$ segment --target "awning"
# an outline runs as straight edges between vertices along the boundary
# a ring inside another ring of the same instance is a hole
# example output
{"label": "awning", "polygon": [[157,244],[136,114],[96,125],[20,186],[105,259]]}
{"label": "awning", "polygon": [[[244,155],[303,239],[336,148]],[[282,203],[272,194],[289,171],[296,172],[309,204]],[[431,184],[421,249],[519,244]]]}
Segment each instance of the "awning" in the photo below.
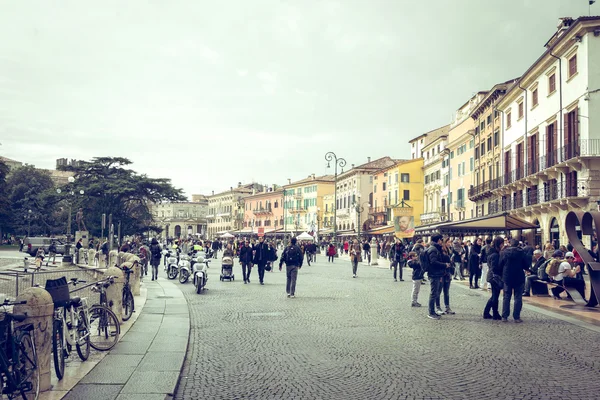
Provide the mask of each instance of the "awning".
{"label": "awning", "polygon": [[339,236],[352,236],[356,235],[356,231],[353,229],[349,229],[351,230],[340,230],[336,231],[336,235]]}
{"label": "awning", "polygon": [[372,229],[365,232],[365,234],[371,235],[375,235],[392,234],[395,232],[395,227],[392,225],[385,225],[387,226],[383,226]]}
{"label": "awning", "polygon": [[492,215],[479,217],[461,221],[451,221],[443,223],[420,226],[415,229],[416,233],[427,234],[435,232],[444,233],[457,233],[466,234],[470,233],[475,234],[486,233],[491,234],[505,232],[510,230],[537,229],[538,226],[507,213],[503,213]]}

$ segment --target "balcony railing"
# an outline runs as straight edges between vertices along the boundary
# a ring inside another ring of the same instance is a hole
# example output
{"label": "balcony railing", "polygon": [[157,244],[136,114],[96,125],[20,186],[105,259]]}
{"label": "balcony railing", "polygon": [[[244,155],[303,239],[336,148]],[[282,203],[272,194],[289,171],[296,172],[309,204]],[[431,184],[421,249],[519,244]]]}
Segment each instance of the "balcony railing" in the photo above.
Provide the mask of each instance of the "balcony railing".
{"label": "balcony railing", "polygon": [[271,206],[266,208],[258,208],[252,211],[256,215],[262,215],[271,214],[272,212]]}
{"label": "balcony railing", "polygon": [[369,209],[369,213],[370,215],[381,214],[387,214],[388,210],[389,209],[385,206],[383,207],[370,207]]}
{"label": "balcony railing", "polygon": [[[551,202],[564,199],[590,196],[589,182],[585,180],[564,181],[560,182],[554,180],[549,182],[545,185],[531,188],[519,195],[512,194],[501,199],[499,209],[494,209],[494,212],[515,210],[527,206],[533,206],[539,204]],[[489,203],[491,207],[495,203]]]}
{"label": "balcony railing", "polygon": [[429,212],[421,214],[420,217],[421,224],[427,224],[445,221],[447,220],[447,214],[443,212],[437,211],[432,211],[434,212]]}
{"label": "balcony railing", "polygon": [[476,200],[487,195],[488,192],[510,184],[539,172],[541,172],[556,165],[574,158],[585,156],[600,156],[600,139],[589,139],[569,144],[539,157],[538,158],[518,167],[504,175],[471,188],[468,193],[469,199]]}
{"label": "balcony railing", "polygon": [[287,209],[287,212],[294,214],[295,213],[302,213],[308,211],[305,208],[301,207],[297,207],[295,208],[291,208]]}

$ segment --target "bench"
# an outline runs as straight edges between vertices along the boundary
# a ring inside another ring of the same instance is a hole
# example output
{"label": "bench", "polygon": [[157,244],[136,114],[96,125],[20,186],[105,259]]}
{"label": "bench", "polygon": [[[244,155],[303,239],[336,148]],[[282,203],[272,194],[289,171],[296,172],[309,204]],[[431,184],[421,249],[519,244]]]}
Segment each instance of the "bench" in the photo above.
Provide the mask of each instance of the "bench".
{"label": "bench", "polygon": [[537,280],[533,281],[531,286],[532,294],[538,296],[551,296],[548,292],[549,288],[561,286],[565,291],[577,305],[587,305],[586,300],[582,297],[577,289],[573,286],[569,286],[561,285],[555,282]]}

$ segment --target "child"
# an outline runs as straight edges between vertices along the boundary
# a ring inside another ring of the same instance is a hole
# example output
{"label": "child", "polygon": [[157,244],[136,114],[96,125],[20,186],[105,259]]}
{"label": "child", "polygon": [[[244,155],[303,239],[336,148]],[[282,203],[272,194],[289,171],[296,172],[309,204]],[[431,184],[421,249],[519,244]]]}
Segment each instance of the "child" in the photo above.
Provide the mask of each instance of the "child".
{"label": "child", "polygon": [[411,251],[408,255],[409,260],[408,262],[408,266],[413,269],[412,279],[413,283],[412,296],[412,307],[421,307],[421,305],[418,301],[418,297],[424,273],[419,262],[417,253]]}

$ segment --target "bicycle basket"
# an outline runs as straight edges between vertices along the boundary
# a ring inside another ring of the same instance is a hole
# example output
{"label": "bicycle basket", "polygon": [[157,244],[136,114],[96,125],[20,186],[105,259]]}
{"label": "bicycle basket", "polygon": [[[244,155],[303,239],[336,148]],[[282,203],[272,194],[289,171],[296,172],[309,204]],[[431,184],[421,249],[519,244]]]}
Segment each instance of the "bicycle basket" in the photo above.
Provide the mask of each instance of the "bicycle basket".
{"label": "bicycle basket", "polygon": [[46,281],[45,289],[49,292],[53,300],[55,307],[62,306],[67,306],[70,300],[69,289],[66,277],[63,277],[58,279]]}

